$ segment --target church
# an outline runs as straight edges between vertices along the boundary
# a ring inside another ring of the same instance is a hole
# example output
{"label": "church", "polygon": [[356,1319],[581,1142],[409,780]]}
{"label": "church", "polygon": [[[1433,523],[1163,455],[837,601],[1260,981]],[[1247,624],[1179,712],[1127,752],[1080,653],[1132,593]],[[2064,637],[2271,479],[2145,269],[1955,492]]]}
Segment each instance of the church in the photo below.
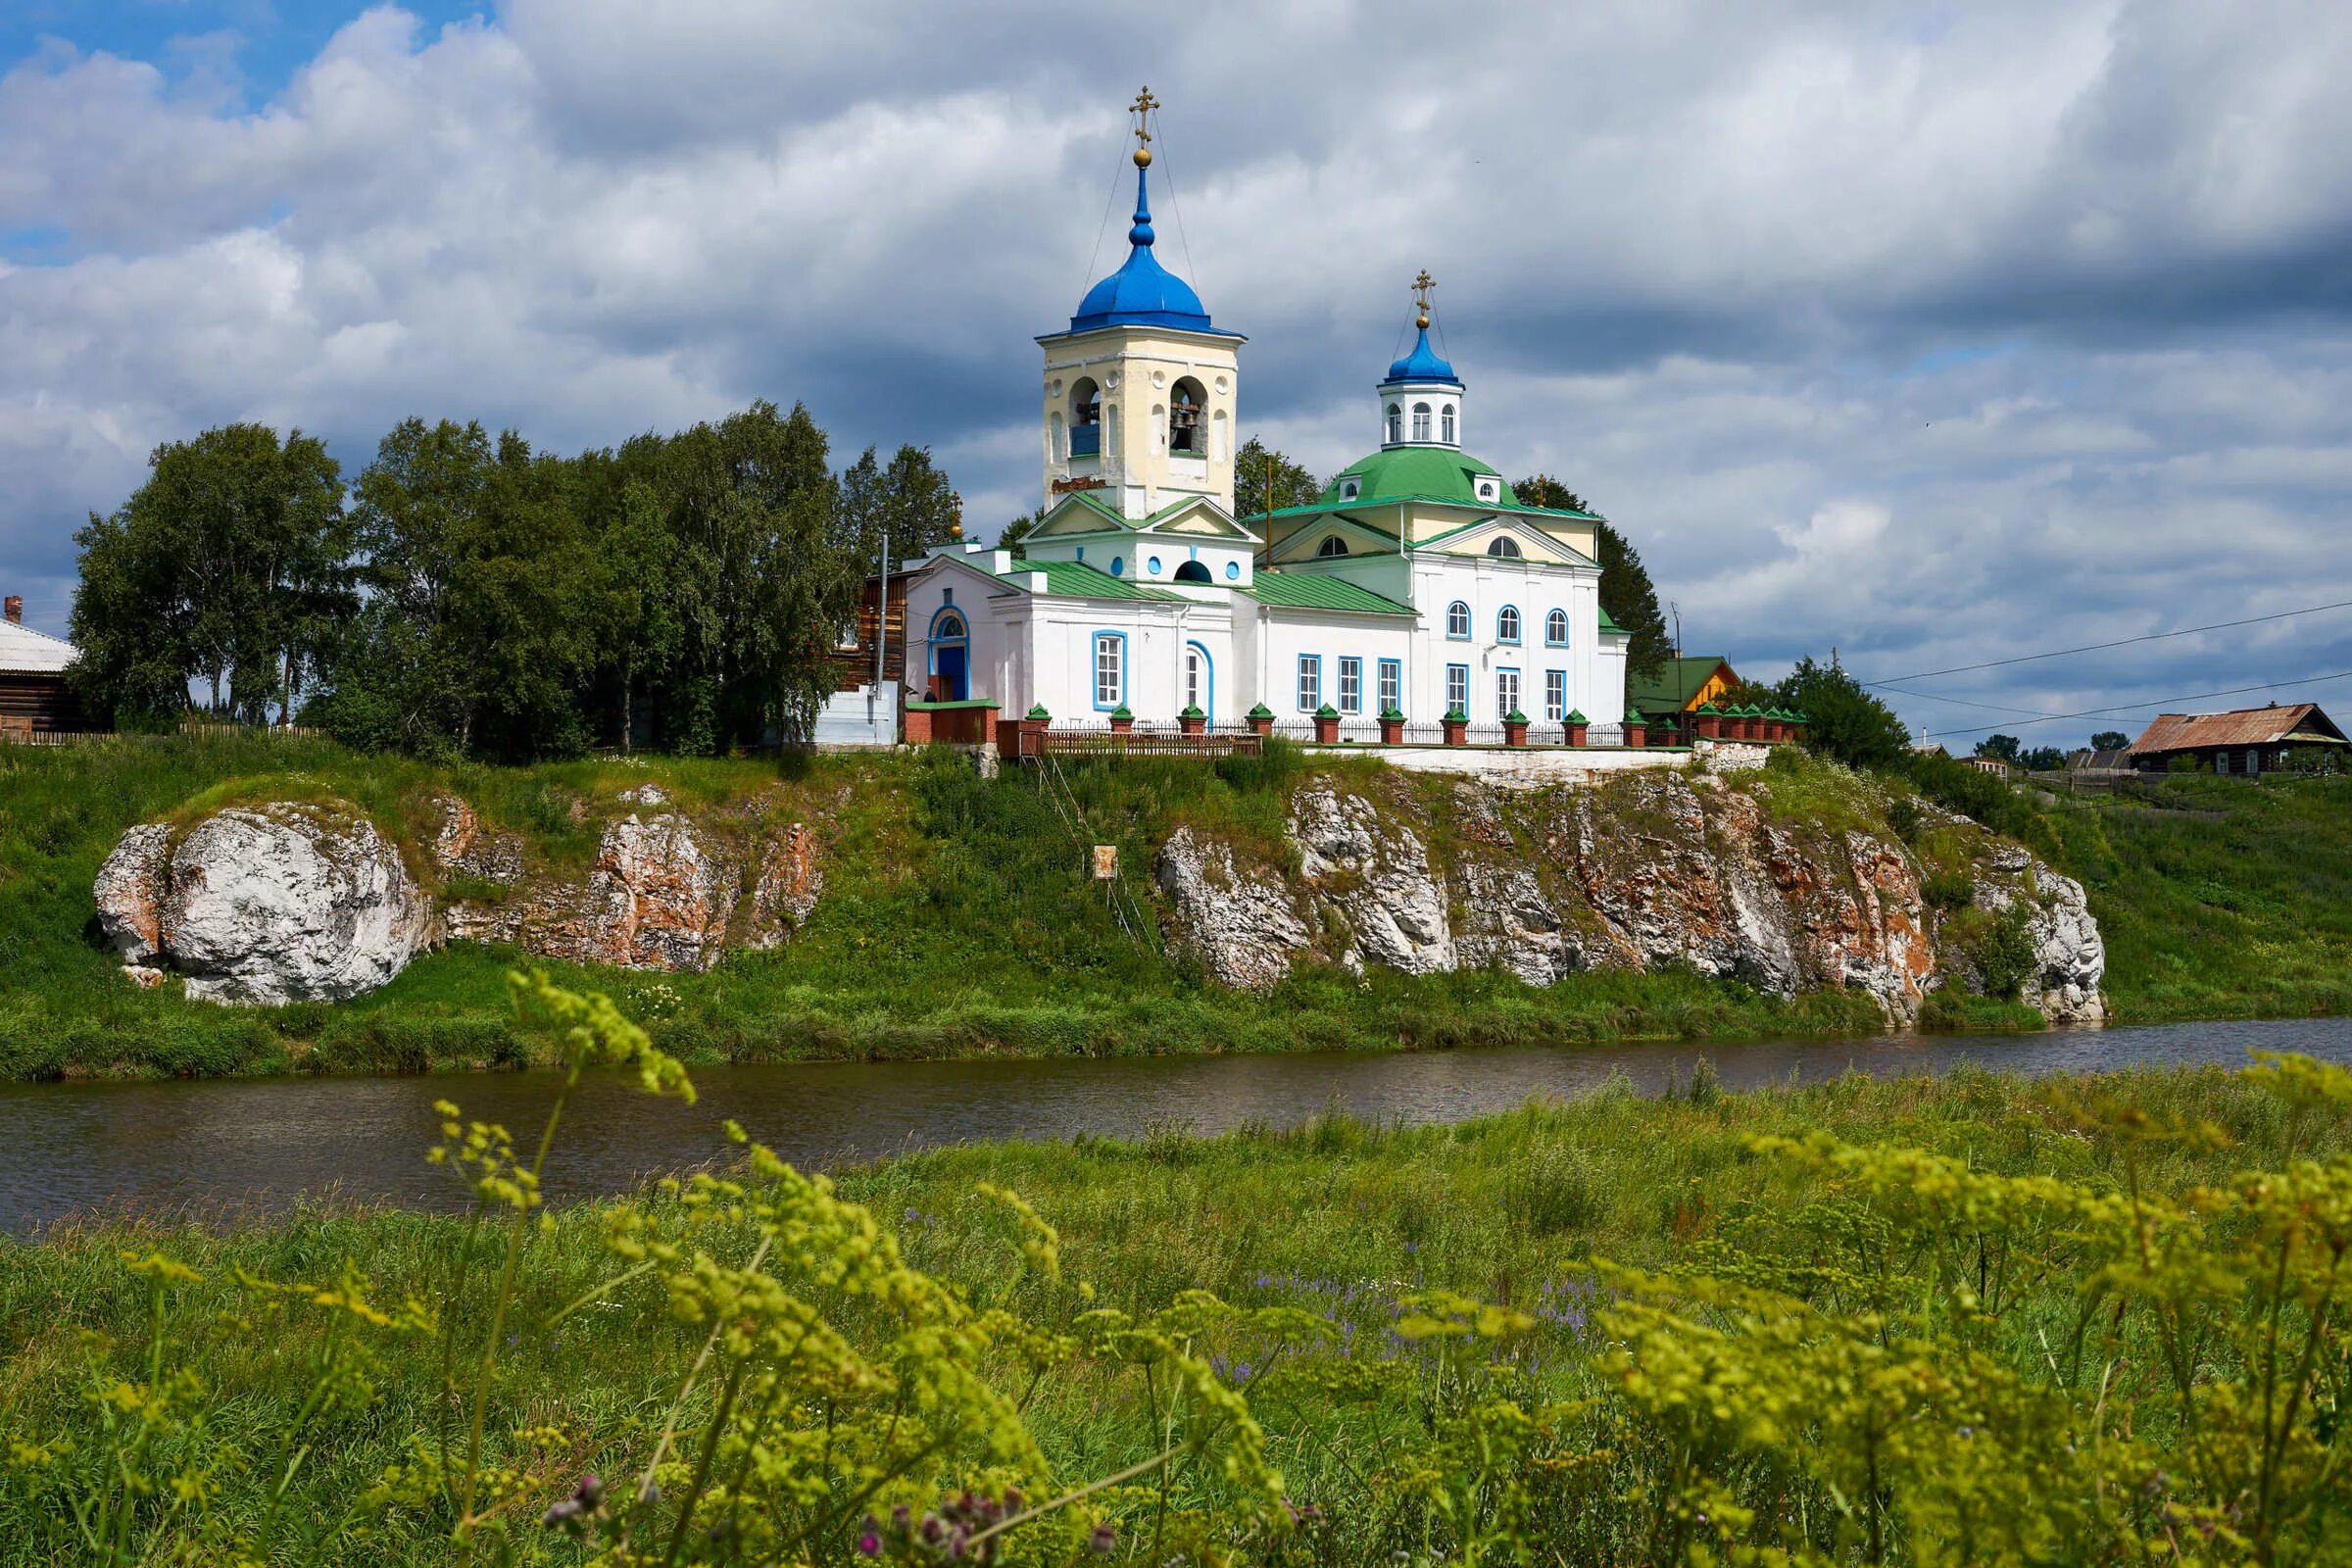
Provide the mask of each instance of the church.
{"label": "church", "polygon": [[909,683],[933,703],[992,703],[1005,718],[1044,709],[1057,727],[1131,721],[1143,728],[1237,729],[1269,712],[1288,729],[1330,710],[1347,739],[1372,740],[1384,715],[1430,727],[1452,718],[1486,730],[1524,717],[1537,740],[1560,741],[1563,725],[1591,721],[1592,741],[1610,740],[1625,710],[1626,634],[1600,610],[1595,515],[1522,505],[1495,469],[1467,453],[1466,383],[1430,343],[1432,279],[1416,279],[1415,346],[1379,378],[1365,415],[1379,445],[1338,474],[1313,504],[1235,516],[1242,334],[1215,323],[1193,288],[1158,262],[1150,204],[1149,93],[1137,99],[1136,202],[1125,262],[1088,291],[1064,329],[1038,337],[1043,356],[1039,433],[1046,514],[1019,556],[971,542],[935,550],[907,567],[905,651]]}

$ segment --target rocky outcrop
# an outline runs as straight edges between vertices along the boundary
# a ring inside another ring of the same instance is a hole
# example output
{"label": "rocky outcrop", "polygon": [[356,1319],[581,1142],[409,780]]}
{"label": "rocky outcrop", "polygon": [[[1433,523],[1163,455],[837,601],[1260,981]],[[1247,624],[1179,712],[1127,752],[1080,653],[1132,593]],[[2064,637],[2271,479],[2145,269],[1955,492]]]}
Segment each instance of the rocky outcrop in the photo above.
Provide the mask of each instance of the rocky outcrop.
{"label": "rocky outcrop", "polygon": [[348,805],[274,803],[221,810],[175,837],[162,824],[146,824],[127,833],[99,872],[94,892],[102,927],[137,980],[153,984],[167,967],[184,976],[188,996],[220,1002],[259,1003],[344,999],[389,981],[432,936],[431,908],[388,839]]}
{"label": "rocky outcrop", "polygon": [[[706,970],[730,947],[775,948],[813,912],[824,883],[815,835],[803,821],[768,830],[757,806],[716,822],[701,822],[669,807],[668,793],[649,782],[619,793],[615,804],[640,808],[607,822],[585,874],[533,866],[518,834],[490,831],[467,803],[450,795],[425,802],[434,824],[422,847],[446,894],[438,911],[407,872],[394,846],[352,807],[276,804],[220,811],[177,835],[159,822],[129,829],[102,867],[93,890],[101,926],[133,979],[148,986],[179,973],[190,996],[216,1001],[265,1003],[347,997],[384,983],[433,938],[508,943],[543,956],[656,970]],[[565,820],[589,821],[587,804],[573,800]]]}
{"label": "rocky outcrop", "polygon": [[[1774,816],[1768,777],[1654,772],[1603,786],[1505,791],[1467,780],[1435,805],[1401,781],[1307,784],[1295,795],[1290,825],[1300,872],[1295,883],[1266,868],[1238,864],[1230,848],[1184,829],[1169,838],[1155,867],[1178,940],[1225,984],[1265,988],[1308,956],[1353,968],[1373,963],[1416,973],[1491,966],[1543,986],[1583,968],[1688,969],[1786,996],[1824,986],[1865,992],[1893,1024],[1911,1023],[1937,985],[1973,983],[1961,922],[1929,906],[1917,858],[1893,835]],[[2079,885],[1970,823],[1976,903],[1993,913],[2022,899],[2029,906],[2037,969],[2027,996],[2059,1021],[2096,1018],[2104,954]]]}

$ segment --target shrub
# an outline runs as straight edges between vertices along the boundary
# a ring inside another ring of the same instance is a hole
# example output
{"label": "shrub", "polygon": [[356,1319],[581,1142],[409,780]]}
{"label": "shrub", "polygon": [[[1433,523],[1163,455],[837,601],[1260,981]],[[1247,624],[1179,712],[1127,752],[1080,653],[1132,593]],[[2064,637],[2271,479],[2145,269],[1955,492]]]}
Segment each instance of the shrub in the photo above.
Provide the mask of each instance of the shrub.
{"label": "shrub", "polygon": [[1936,871],[1928,874],[1922,881],[1922,895],[1931,907],[1947,911],[1967,907],[1973,905],[1977,893],[1973,876],[1964,871]]}

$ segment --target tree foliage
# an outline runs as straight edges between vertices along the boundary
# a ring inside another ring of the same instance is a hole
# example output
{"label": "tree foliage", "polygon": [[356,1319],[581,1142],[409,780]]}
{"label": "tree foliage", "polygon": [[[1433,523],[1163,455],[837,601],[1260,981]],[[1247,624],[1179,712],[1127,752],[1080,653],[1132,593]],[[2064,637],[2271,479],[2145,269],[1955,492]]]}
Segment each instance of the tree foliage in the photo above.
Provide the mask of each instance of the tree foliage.
{"label": "tree foliage", "polygon": [[82,569],[72,617],[72,636],[81,655],[74,677],[88,706],[127,722],[172,716],[187,708],[189,684],[203,681],[211,710],[264,721],[271,705],[283,711],[317,670],[335,625],[351,609],[349,540],[340,468],[318,440],[294,429],[283,439],[265,425],[238,422],[156,449],[149,477],[122,508],[76,531]]}
{"label": "tree foliage", "polygon": [[[1630,635],[1626,666],[1630,677],[1653,676],[1676,652],[1656,591],[1637,549],[1606,520],[1597,522],[1595,543],[1600,570],[1599,598],[1602,611]],[[1539,473],[1513,483],[1512,490],[1523,505],[1589,513],[1592,510],[1577,493],[1551,475]]]}
{"label": "tree foliage", "polygon": [[385,436],[345,503],[340,471],[316,439],[235,424],[158,450],[153,477],[116,514],[85,527],[74,629],[84,689],[102,710],[169,715],[184,708],[190,680],[206,682],[214,706],[252,718],[307,693],[306,716],[361,749],[505,760],[570,755],[598,742],[708,753],[804,738],[835,679],[829,658],[884,545],[902,561],[957,535],[961,501],[926,449],[905,445],[885,464],[870,448],[838,478],[827,468],[828,438],[805,410],[761,402],[718,421],[566,458],[537,451],[516,431],[493,435],[477,422],[409,418]]}
{"label": "tree foliage", "polygon": [[1236,457],[1236,516],[1246,518],[1283,508],[1310,505],[1319,500],[1323,486],[1310,470],[1252,436],[1243,444]]}
{"label": "tree foliage", "polygon": [[2121,731],[2107,730],[2093,733],[2089,740],[2090,749],[2101,751],[2125,750],[2131,743],[2131,737]]}
{"label": "tree foliage", "polygon": [[1836,663],[1822,665],[1807,655],[1773,690],[1777,705],[1806,713],[1805,748],[1853,767],[1893,768],[1904,762],[1911,754],[1910,732],[1893,710]]}
{"label": "tree foliage", "polygon": [[1974,755],[2014,763],[2020,760],[2023,745],[2018,737],[2003,733],[1993,733],[1985,736],[1979,740],[1974,750]]}

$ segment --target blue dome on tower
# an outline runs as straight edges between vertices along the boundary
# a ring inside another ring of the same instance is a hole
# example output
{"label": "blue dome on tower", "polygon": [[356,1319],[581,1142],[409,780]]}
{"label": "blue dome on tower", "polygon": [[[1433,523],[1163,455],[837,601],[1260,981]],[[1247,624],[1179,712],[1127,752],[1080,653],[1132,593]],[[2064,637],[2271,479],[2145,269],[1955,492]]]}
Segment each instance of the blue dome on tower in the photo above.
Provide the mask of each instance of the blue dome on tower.
{"label": "blue dome on tower", "polygon": [[1203,332],[1217,331],[1192,286],[1159,265],[1153,254],[1154,235],[1148,204],[1148,172],[1138,165],[1138,201],[1130,233],[1131,254],[1117,270],[1094,284],[1069,321],[1071,331],[1084,331],[1111,325],[1152,325]]}
{"label": "blue dome on tower", "polygon": [[1405,382],[1422,383],[1433,382],[1449,383],[1458,387],[1462,384],[1449,363],[1439,356],[1431,347],[1427,327],[1421,327],[1415,347],[1407,356],[1392,363],[1382,385]]}

